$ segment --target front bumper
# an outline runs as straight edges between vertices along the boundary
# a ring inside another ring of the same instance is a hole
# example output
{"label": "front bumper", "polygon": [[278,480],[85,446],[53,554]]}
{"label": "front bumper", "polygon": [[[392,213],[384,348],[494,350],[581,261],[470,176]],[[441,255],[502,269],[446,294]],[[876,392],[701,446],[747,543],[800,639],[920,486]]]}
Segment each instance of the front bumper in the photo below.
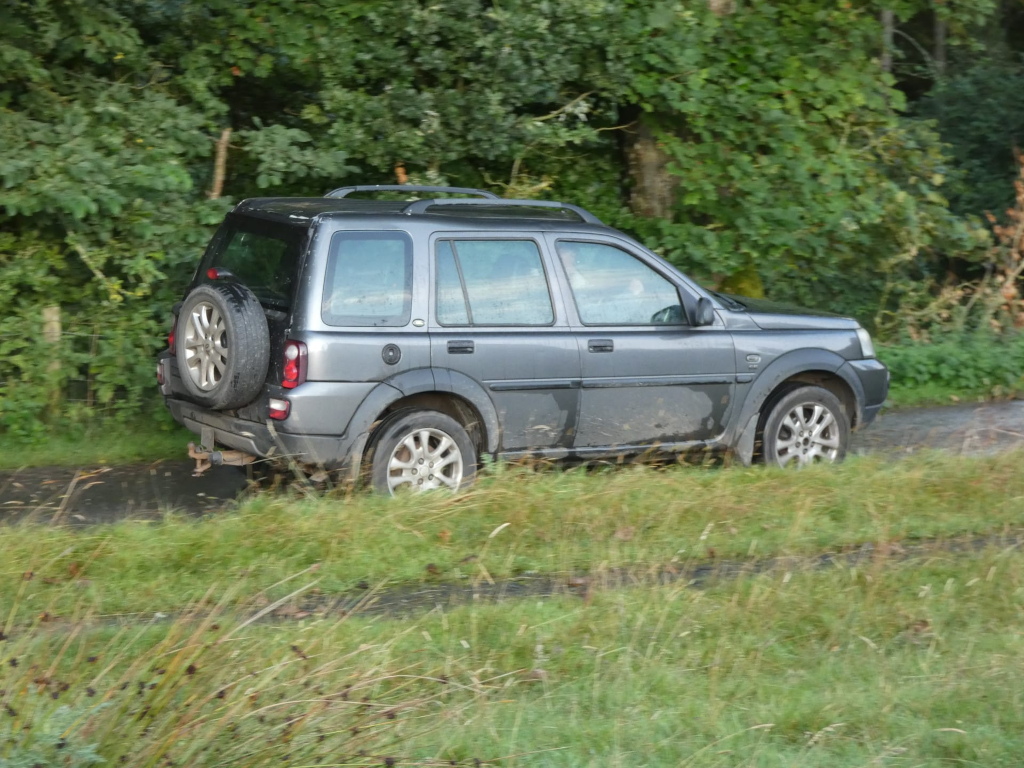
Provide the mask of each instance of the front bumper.
{"label": "front bumper", "polygon": [[859,428],[869,425],[875,418],[882,407],[887,397],[890,383],[890,373],[887,367],[876,359],[850,360],[846,365],[861,384],[863,391],[863,398],[859,416],[855,427]]}

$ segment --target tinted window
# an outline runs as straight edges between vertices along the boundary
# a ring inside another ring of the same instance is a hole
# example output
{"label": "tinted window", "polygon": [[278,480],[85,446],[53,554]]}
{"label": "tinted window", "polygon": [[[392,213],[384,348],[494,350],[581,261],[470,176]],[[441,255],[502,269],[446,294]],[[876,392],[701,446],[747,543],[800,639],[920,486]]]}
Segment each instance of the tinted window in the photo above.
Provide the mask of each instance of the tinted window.
{"label": "tinted window", "polygon": [[322,308],[322,317],[325,323],[337,326],[405,326],[411,315],[412,250],[411,239],[403,232],[338,232],[332,237],[326,274]]}
{"label": "tinted window", "polygon": [[582,323],[589,324],[636,325],[667,324],[676,325],[685,323],[678,291],[674,285],[637,258],[618,248],[602,244],[567,241],[558,241],[557,250],[565,268]]}
{"label": "tinted window", "polygon": [[240,217],[229,217],[212,242],[210,251],[201,268],[200,282],[209,282],[205,275],[206,270],[215,266],[228,270],[236,280],[249,288],[264,305],[279,309],[286,309],[290,306],[292,289],[298,264],[301,247],[305,237],[305,229]]}
{"label": "tinted window", "polygon": [[524,325],[531,326],[550,325],[554,319],[552,304],[538,246],[533,240],[451,240],[439,241],[436,248],[437,272],[437,319],[441,325]]}

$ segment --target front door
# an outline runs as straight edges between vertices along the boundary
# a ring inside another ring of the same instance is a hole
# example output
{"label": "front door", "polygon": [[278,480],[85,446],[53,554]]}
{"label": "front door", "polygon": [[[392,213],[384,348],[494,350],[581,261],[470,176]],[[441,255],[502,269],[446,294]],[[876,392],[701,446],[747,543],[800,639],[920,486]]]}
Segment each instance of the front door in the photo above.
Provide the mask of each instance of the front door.
{"label": "front door", "polygon": [[556,300],[549,277],[551,269],[541,241],[516,232],[505,237],[477,237],[457,234],[437,236],[433,241],[434,297],[430,328],[431,366],[467,375],[483,387],[497,408],[501,429],[501,451],[508,453],[564,454],[571,446],[576,423],[580,375],[580,360],[576,339],[568,325],[561,302]]}
{"label": "front door", "polygon": [[582,366],[580,416],[574,446],[580,454],[618,447],[690,444],[713,440],[723,433],[732,404],[736,373],[732,337],[721,324],[696,328],[688,325],[680,294],[680,288],[661,267],[613,242],[555,239],[555,250],[576,309],[572,325],[576,331]]}

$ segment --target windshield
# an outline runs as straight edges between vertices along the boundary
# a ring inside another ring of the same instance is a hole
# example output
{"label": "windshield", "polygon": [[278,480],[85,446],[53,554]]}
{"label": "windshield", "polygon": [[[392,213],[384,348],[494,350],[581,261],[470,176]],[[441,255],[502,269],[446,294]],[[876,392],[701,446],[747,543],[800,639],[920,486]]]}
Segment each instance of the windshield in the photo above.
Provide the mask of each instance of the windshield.
{"label": "windshield", "polygon": [[290,307],[293,288],[306,229],[238,216],[229,216],[216,235],[200,270],[200,283],[211,283],[205,272],[212,267],[218,267],[231,273],[234,280],[250,289],[265,307],[286,310]]}

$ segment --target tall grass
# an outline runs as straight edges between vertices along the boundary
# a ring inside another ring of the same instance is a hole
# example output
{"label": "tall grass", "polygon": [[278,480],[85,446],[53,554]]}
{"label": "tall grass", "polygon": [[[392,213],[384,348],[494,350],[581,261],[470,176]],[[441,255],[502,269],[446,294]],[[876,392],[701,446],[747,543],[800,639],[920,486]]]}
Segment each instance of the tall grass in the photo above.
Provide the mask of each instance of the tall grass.
{"label": "tall grass", "polygon": [[0,679],[0,766],[82,766],[95,764],[143,766],[240,765],[395,765],[395,750],[411,737],[424,738],[442,724],[424,715],[435,713],[442,702],[453,718],[469,704],[458,697],[452,703],[445,682],[392,655],[393,640],[371,644],[347,641],[338,647],[339,623],[318,628],[316,632],[273,632],[252,624],[263,612],[241,621],[223,613],[224,606],[238,596],[232,589],[214,605],[202,600],[193,612],[165,625],[156,620],[118,628],[91,625],[88,616],[77,617],[58,631],[44,623],[6,635],[4,667]]}
{"label": "tall grass", "polygon": [[[903,560],[884,552],[855,568],[778,571],[693,589],[684,584],[591,592],[584,596],[445,609],[402,620],[353,616],[330,619],[283,620],[248,600],[248,585],[237,585],[170,623],[96,624],[84,612],[55,627],[50,621],[13,629],[0,646],[0,766],[55,765],[210,766],[346,765],[667,766],[713,766],[1017,766],[1024,747],[1024,557],[1015,548],[991,548],[978,554]],[[308,590],[316,576],[306,573],[291,583]]]}

